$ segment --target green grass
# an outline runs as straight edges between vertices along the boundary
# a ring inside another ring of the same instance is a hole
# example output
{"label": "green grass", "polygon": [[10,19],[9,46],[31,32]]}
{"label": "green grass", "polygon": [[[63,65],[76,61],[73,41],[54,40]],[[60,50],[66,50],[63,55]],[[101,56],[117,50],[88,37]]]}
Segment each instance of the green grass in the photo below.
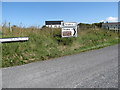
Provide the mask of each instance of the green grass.
{"label": "green grass", "polygon": [[45,28],[41,29],[33,28],[22,28],[14,27],[12,32],[11,33],[7,27],[4,27],[2,33],[4,38],[7,37],[18,37],[27,36],[31,39],[30,40],[26,42],[8,43],[3,43],[2,46],[2,67],[7,67],[19,65],[25,64],[37,61],[41,61],[49,59],[67,55],[78,53],[89,50],[96,49],[111,45],[117,44],[119,40],[118,35],[118,33],[113,32],[106,30],[99,29],[93,30],[84,30],[78,31],[78,37],[74,38],[75,37],[67,38],[61,38],[60,33],[61,35],[61,30],[59,29],[55,29]]}

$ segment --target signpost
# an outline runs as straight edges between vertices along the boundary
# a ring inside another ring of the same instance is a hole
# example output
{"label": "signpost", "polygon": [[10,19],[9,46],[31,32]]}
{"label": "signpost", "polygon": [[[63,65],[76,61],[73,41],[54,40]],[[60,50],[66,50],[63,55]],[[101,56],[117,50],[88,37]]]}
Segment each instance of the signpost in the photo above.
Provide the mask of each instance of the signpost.
{"label": "signpost", "polygon": [[75,22],[64,22],[64,24],[62,28],[61,35],[62,33],[62,37],[77,37],[77,23]]}

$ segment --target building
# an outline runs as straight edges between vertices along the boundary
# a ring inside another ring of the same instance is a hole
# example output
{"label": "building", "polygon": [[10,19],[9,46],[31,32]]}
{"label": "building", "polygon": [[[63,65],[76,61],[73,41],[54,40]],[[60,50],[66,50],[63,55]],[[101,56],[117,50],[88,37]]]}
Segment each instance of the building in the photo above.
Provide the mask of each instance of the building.
{"label": "building", "polygon": [[102,26],[102,28],[110,30],[115,30],[116,31],[120,30],[120,22],[114,22],[110,23],[106,22],[108,23],[103,23]]}
{"label": "building", "polygon": [[60,21],[45,21],[45,25],[46,27],[55,28],[61,28],[63,25],[63,21],[62,20]]}

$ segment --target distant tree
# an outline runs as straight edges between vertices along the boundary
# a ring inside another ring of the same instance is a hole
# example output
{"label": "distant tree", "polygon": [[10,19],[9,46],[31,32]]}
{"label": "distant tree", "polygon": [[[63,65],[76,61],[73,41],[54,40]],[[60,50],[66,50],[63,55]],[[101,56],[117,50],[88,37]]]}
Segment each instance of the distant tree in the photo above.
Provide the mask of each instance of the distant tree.
{"label": "distant tree", "polygon": [[46,28],[45,24],[44,26],[43,24],[42,28]]}
{"label": "distant tree", "polygon": [[105,22],[101,22],[99,23],[94,23],[91,25],[96,26],[99,28],[101,28],[103,23]]}
{"label": "distant tree", "polygon": [[91,24],[79,23],[78,25],[79,29],[87,29],[92,28],[92,25]]}
{"label": "distant tree", "polygon": [[13,25],[12,27],[17,27],[17,25]]}

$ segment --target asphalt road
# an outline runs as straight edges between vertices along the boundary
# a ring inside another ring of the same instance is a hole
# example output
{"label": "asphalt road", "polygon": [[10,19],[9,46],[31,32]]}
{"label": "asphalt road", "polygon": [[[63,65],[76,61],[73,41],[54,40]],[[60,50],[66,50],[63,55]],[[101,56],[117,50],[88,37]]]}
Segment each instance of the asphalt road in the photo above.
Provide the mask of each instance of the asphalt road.
{"label": "asphalt road", "polygon": [[74,55],[61,57],[61,58],[54,59],[43,61],[33,63],[20,66],[13,67],[7,68],[2,69],[2,87],[5,88],[117,88],[118,86],[118,45],[113,45],[115,46],[111,46],[96,50],[89,51]]}

